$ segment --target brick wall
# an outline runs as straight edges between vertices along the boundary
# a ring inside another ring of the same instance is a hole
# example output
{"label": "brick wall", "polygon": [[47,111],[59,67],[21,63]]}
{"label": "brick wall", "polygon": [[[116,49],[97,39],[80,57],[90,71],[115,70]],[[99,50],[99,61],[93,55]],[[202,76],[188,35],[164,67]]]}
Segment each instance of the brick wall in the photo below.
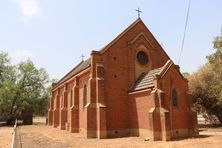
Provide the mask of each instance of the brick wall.
{"label": "brick wall", "polygon": [[[183,78],[174,67],[171,67],[168,71],[164,76],[161,81],[162,89],[164,90],[166,102],[166,109],[170,111],[170,116],[171,124],[170,126],[173,137],[177,137],[181,135],[182,136],[188,136],[189,121],[192,120],[189,118],[188,111],[190,108],[188,101],[187,93],[188,89],[187,85],[187,81],[183,79]],[[178,103],[177,107],[174,107],[172,104],[172,90],[175,89],[177,93]]]}
{"label": "brick wall", "polygon": [[[138,76],[143,72],[149,69],[153,69],[164,65],[169,58],[162,49],[146,28],[142,22],[140,22],[131,29],[121,38],[114,44],[103,53],[102,56],[105,72],[105,100],[107,107],[107,130],[111,130],[116,133],[115,129],[121,130],[122,129],[127,129],[130,127],[129,123],[130,119],[129,112],[130,109],[128,105],[129,98],[128,93],[129,88],[135,81]],[[141,47],[145,50],[149,56],[150,60],[154,60],[149,63],[148,67],[139,67],[136,61],[136,55]],[[149,39],[150,43],[146,42],[148,41],[143,36],[139,37],[132,43],[128,43],[136,38],[142,32]],[[127,134],[125,130],[123,134]],[[152,47],[149,43],[153,44]]]}

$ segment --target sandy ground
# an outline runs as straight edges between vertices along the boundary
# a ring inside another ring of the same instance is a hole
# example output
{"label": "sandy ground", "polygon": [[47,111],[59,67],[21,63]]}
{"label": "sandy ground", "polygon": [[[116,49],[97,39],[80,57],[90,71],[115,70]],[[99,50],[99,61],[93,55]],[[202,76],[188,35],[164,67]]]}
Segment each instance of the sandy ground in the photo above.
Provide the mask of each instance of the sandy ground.
{"label": "sandy ground", "polygon": [[170,148],[183,147],[212,148],[222,148],[222,128],[208,128],[201,129],[199,138],[194,138],[172,141],[168,142],[160,141],[144,141],[144,139],[136,137],[119,138],[111,139],[104,139],[100,140],[96,139],[87,139],[82,137],[78,134],[70,133],[68,131],[60,130],[51,126],[47,126],[43,124],[36,124],[38,125],[24,126],[20,126],[19,129],[21,135],[22,143],[22,148],[46,148],[44,147],[51,148],[72,148],[70,147],[77,148],[75,147],[82,148],[86,147],[89,148],[93,147],[104,148],[130,148],[139,147],[141,148],[146,147],[150,147],[154,148],[159,147]]}
{"label": "sandy ground", "polygon": [[12,134],[13,130],[13,127],[0,127],[0,148],[9,148],[11,143]]}
{"label": "sandy ground", "polygon": [[[197,148],[222,148],[222,127],[216,128],[200,128],[200,135],[198,138],[194,138],[184,139],[166,142],[164,141],[144,141],[144,139],[137,137],[118,138],[110,139],[101,139],[103,140],[95,139],[87,139],[82,137],[78,134],[70,133],[67,131],[61,130],[57,128],[53,128],[52,126],[45,126],[45,118],[34,118],[34,125],[26,126],[19,126],[18,130],[19,132],[19,137],[21,138],[21,142],[22,148],[81,148],[92,148],[96,147],[101,148],[131,148],[140,147],[138,148],[148,147],[157,148],[155,147],[172,148],[182,147]],[[0,148],[8,148],[10,145],[13,127],[0,127]]]}

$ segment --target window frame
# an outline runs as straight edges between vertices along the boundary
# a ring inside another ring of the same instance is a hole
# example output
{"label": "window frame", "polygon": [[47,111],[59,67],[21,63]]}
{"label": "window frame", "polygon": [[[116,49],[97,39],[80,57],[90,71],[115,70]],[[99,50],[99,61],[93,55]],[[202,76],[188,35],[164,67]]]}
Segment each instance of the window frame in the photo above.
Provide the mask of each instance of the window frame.
{"label": "window frame", "polygon": [[172,92],[172,96],[171,94],[172,100],[172,106],[176,108],[178,107],[178,94],[176,90],[177,89],[173,89]]}
{"label": "window frame", "polygon": [[87,97],[88,96],[87,92],[88,94],[87,89],[87,85],[84,85],[83,90],[83,110],[84,108],[87,104]]}
{"label": "window frame", "polygon": [[[147,53],[145,51],[141,50],[137,52],[136,57],[137,61],[140,65],[144,66],[148,65],[149,61],[149,57]],[[144,58],[146,59],[142,59],[142,57]],[[142,61],[145,60],[147,61]]]}

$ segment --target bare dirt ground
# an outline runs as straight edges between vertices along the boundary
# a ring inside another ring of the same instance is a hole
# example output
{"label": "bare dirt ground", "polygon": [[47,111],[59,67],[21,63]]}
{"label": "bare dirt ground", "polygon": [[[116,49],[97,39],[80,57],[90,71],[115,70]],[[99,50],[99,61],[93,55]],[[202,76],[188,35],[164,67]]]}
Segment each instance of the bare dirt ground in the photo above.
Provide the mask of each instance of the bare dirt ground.
{"label": "bare dirt ground", "polygon": [[155,148],[158,147],[170,148],[183,147],[211,148],[222,148],[222,128],[204,128],[200,129],[200,136],[197,138],[193,138],[177,140],[168,142],[160,141],[144,141],[144,139],[137,137],[118,138],[112,139],[101,139],[103,140],[95,139],[87,139],[82,137],[78,134],[70,133],[67,131],[61,130],[57,128],[53,128],[52,126],[47,126],[40,123],[41,119],[40,118],[38,124],[27,126],[20,126],[19,129],[22,141],[22,147],[25,148],[64,148],[69,148],[73,147],[74,148],[78,147],[79,148],[83,148],[87,147],[88,148],[94,147],[103,148],[129,148],[140,147],[138,148],[149,147]]}
{"label": "bare dirt ground", "polygon": [[12,138],[13,127],[0,127],[0,148],[9,148],[10,147],[11,139],[12,141],[11,137]]}
{"label": "bare dirt ground", "polygon": [[[198,138],[194,138],[184,139],[166,142],[162,141],[144,141],[144,139],[137,137],[118,138],[112,139],[104,139],[100,140],[96,139],[87,139],[82,137],[78,134],[70,133],[69,132],[48,126],[45,125],[45,118],[38,117],[34,119],[34,125],[26,126],[19,126],[18,130],[19,132],[19,136],[21,139],[21,143],[20,143],[23,148],[72,148],[70,147],[77,148],[75,147],[82,148],[86,147],[89,148],[93,147],[104,148],[129,148],[140,147],[138,148],[148,147],[157,148],[155,147],[174,148],[180,147],[207,148],[222,148],[222,127],[212,128],[200,128],[200,135]],[[0,127],[0,148],[6,148],[10,147],[11,140],[12,136],[13,127]]]}

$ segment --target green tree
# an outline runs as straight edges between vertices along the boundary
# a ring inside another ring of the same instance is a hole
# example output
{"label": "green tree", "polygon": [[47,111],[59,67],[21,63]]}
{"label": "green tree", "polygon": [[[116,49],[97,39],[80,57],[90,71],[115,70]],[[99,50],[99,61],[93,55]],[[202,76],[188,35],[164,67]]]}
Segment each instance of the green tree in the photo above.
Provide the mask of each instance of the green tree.
{"label": "green tree", "polygon": [[188,79],[189,79],[189,86],[191,94],[192,94],[196,101],[196,106],[198,109],[198,111],[207,115],[209,119],[213,119],[212,116],[215,115],[219,120],[222,124],[222,107],[220,106],[220,102],[218,99],[218,97],[214,90],[215,84],[215,83],[217,83],[216,75],[218,75],[214,72],[211,64],[207,63],[208,64],[203,65],[197,72],[192,74]]}
{"label": "green tree", "polygon": [[199,70],[188,77],[190,90],[192,94],[197,101],[197,105],[204,109],[209,116],[216,115],[219,120],[221,124],[222,122],[222,65],[222,33],[221,35],[216,37],[213,42],[214,48],[216,49],[215,53],[212,54],[207,57],[208,61],[205,65],[200,68],[199,69]]}
{"label": "green tree", "polygon": [[49,82],[49,76],[43,68],[36,68],[32,61],[28,60],[24,62],[22,62],[15,66],[11,66],[9,63],[9,59],[6,53],[1,53],[0,58],[2,57],[2,60],[0,59],[0,62],[3,61],[2,67],[2,77],[0,85],[1,85],[0,90],[0,115],[2,118],[10,121],[13,118],[20,115],[22,111],[28,109],[32,109],[36,115],[44,115],[47,111],[49,100],[50,91]]}
{"label": "green tree", "polygon": [[216,52],[212,54],[207,57],[209,62],[211,65],[213,70],[216,74],[214,75],[215,81],[214,85],[213,86],[212,90],[215,94],[216,95],[219,102],[222,107],[222,33],[219,37],[218,35],[213,42],[214,46],[214,49],[216,49]]}
{"label": "green tree", "polygon": [[[14,87],[15,77],[16,79],[14,68],[15,67],[11,66],[9,56],[8,58],[8,54],[2,51],[0,53],[0,120],[2,120],[7,116],[7,112],[10,112],[9,106],[10,100],[5,99],[8,98],[12,98],[14,95],[14,91],[12,87],[13,85]],[[5,93],[2,92],[5,91]]]}

